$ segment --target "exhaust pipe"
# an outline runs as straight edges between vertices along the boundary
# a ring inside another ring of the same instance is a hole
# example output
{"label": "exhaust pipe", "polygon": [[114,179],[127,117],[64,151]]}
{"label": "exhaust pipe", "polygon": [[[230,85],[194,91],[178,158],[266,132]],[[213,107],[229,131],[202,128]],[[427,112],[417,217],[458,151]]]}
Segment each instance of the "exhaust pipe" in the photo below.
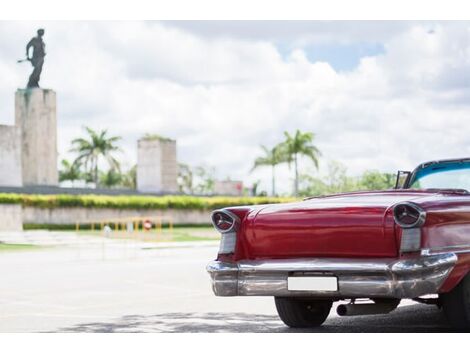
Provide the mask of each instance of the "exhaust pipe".
{"label": "exhaust pipe", "polygon": [[368,315],[385,314],[389,313],[395,309],[398,305],[391,303],[381,303],[359,304],[353,304],[342,304],[337,307],[337,314],[340,316],[349,316]]}

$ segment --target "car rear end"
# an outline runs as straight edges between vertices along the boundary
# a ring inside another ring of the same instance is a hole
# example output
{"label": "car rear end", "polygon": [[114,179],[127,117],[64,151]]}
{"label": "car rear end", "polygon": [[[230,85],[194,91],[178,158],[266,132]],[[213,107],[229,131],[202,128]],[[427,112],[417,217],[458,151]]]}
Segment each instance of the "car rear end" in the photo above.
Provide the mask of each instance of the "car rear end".
{"label": "car rear end", "polygon": [[420,194],[385,195],[369,194],[362,196],[321,199],[290,204],[229,208],[213,212],[212,221],[222,237],[218,258],[209,264],[206,270],[210,273],[215,294],[221,296],[261,296],[329,298],[334,300],[356,298],[385,298],[390,299],[413,298],[432,293],[437,293],[449,275],[457,260],[454,253],[422,254],[422,229],[427,214],[417,203],[408,200],[424,196]]}

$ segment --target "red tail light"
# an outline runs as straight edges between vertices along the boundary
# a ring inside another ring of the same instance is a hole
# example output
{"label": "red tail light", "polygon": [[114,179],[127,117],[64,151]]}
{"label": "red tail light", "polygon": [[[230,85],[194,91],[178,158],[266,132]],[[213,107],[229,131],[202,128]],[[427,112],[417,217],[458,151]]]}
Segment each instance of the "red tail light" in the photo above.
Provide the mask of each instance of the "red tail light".
{"label": "red tail light", "polygon": [[213,212],[211,217],[214,227],[222,234],[219,251],[219,254],[225,254],[234,253],[236,244],[236,235],[240,222],[239,218],[234,214],[227,210],[221,209],[223,210],[217,210]]}
{"label": "red tail light", "polygon": [[219,210],[212,213],[212,222],[214,226],[219,232],[223,233],[236,231],[235,227],[238,219],[235,215],[228,211],[224,210]]}
{"label": "red tail light", "polygon": [[425,221],[426,215],[425,211],[416,204],[409,202],[405,202],[396,205],[393,210],[395,222],[402,228],[408,228],[419,227],[423,225]]}
{"label": "red tail light", "polygon": [[423,226],[426,219],[426,212],[416,204],[411,202],[406,202],[395,205],[393,212],[395,221],[401,228],[401,235],[400,252],[404,253],[407,252],[415,252],[421,250],[421,226]]}

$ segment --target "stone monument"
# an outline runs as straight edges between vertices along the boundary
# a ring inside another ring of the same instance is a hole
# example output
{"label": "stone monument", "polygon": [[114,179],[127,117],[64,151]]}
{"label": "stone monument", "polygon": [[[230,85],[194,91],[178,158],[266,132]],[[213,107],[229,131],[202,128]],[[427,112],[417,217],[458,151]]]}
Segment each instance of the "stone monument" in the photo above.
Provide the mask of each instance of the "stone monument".
{"label": "stone monument", "polygon": [[15,126],[0,125],[0,186],[13,186],[18,187],[22,186],[21,154],[21,134],[19,129]]}
{"label": "stone monument", "polygon": [[57,157],[58,157],[57,146],[56,96],[56,94],[53,90],[47,89],[34,88],[32,89],[20,89],[16,92],[15,99],[15,123],[19,128],[21,132],[21,159],[23,179],[23,185],[50,185],[54,186],[58,185]]}
{"label": "stone monument", "polygon": [[26,89],[18,89],[15,95],[15,125],[20,130],[21,138],[21,157],[22,181],[24,185],[47,185],[54,186],[58,185],[57,159],[58,155],[57,147],[56,93],[52,90],[38,88],[46,53],[43,38],[45,29],[37,29],[37,35],[30,40],[26,47],[26,59],[17,62],[30,61],[33,67],[33,71],[30,75]]}
{"label": "stone monument", "polygon": [[142,137],[138,142],[137,169],[137,190],[143,192],[169,193],[173,193],[177,192],[178,188],[177,184],[178,168],[176,152],[176,141],[158,136],[154,135]]}

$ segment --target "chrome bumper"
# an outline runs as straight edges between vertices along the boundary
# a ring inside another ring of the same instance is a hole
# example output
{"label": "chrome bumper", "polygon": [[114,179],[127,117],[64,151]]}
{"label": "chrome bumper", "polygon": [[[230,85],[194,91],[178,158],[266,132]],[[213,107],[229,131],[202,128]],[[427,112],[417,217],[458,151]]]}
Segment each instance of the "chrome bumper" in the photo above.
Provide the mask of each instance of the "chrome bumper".
{"label": "chrome bumper", "polygon": [[[216,261],[210,263],[207,268],[212,280],[213,291],[218,296],[303,296],[341,298],[369,298],[374,297],[413,298],[427,294],[437,293],[457,261],[457,257],[453,252],[410,259],[344,259],[316,258],[273,260],[246,260],[235,263],[228,263]],[[336,276],[338,280],[338,291],[296,291],[288,290],[287,286],[288,276],[294,273],[299,274],[303,273]]]}

